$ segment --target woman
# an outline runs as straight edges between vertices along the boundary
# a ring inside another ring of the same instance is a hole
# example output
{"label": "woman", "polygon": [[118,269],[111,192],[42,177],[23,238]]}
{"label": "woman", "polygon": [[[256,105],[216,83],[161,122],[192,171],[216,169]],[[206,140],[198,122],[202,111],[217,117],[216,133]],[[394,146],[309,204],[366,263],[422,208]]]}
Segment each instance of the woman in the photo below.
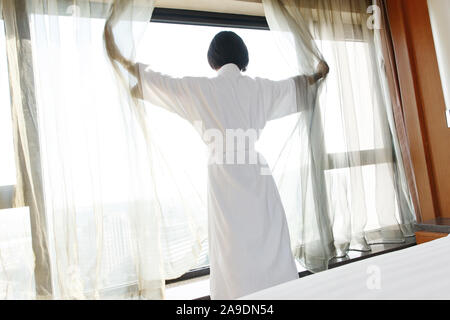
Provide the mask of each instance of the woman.
{"label": "woman", "polygon": [[[275,81],[259,78],[253,79],[242,74],[249,62],[248,51],[242,39],[233,32],[219,32],[212,41],[207,54],[209,65],[218,72],[214,78],[198,77],[173,78],[154,71],[139,62],[135,64],[124,58],[116,48],[110,27],[106,25],[105,36],[107,52],[110,58],[117,61],[138,78],[138,85],[134,91],[134,95],[177,114],[202,130],[204,142],[211,146],[214,141],[226,141],[226,148],[221,150],[216,146],[212,147],[208,169],[208,221],[211,299],[231,299],[240,297],[265,288],[299,278],[291,249],[285,214],[273,177],[265,172],[261,155],[257,154],[262,161],[251,161],[255,141],[268,121],[297,112],[308,105],[318,81],[326,76],[329,70],[325,62],[320,63],[315,74],[300,76],[280,81]],[[243,137],[247,145],[237,146],[229,141]],[[217,133],[223,134],[219,140]],[[234,136],[229,139],[230,131]],[[250,141],[251,135],[256,138]]]}

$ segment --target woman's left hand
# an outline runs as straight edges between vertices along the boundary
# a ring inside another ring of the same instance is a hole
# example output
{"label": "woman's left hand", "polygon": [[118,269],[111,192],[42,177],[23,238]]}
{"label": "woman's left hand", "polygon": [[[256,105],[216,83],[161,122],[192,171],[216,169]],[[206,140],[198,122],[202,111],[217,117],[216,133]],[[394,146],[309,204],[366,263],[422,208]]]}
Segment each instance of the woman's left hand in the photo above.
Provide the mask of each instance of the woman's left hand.
{"label": "woman's left hand", "polygon": [[327,63],[323,60],[321,61],[320,61],[316,69],[316,72],[321,75],[322,78],[325,78],[329,72],[329,67]]}

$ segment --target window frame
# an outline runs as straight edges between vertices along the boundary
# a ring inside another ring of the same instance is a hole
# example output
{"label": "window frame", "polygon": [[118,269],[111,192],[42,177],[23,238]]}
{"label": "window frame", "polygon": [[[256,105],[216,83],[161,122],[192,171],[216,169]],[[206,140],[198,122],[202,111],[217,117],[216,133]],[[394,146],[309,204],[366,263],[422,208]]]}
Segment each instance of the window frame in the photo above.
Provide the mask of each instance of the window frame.
{"label": "window frame", "polygon": [[217,27],[242,28],[246,29],[269,30],[269,27],[266,18],[263,16],[256,16],[237,14],[222,13],[214,12],[177,9],[163,8],[155,7],[150,22],[154,22],[176,24],[182,24],[202,26]]}

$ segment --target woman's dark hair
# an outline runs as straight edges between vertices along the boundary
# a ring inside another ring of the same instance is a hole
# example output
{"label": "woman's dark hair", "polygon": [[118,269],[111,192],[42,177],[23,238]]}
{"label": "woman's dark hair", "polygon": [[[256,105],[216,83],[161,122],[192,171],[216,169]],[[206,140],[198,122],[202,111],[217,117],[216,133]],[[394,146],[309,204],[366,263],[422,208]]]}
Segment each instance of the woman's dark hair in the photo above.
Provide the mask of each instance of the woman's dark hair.
{"label": "woman's dark hair", "polygon": [[249,57],[247,48],[243,40],[236,33],[229,31],[222,31],[215,36],[211,42],[207,55],[209,64],[212,68],[216,70],[229,63],[233,63],[238,66],[241,71],[246,71],[247,66],[249,62]]}

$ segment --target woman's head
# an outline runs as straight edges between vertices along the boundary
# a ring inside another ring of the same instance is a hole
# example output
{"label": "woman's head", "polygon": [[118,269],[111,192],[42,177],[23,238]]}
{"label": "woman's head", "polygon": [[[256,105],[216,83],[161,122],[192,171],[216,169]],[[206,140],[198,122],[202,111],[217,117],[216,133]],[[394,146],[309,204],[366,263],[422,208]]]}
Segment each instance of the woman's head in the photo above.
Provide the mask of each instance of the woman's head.
{"label": "woman's head", "polygon": [[249,61],[248,51],[246,46],[244,42],[236,33],[229,31],[222,31],[215,36],[211,42],[207,55],[209,64],[214,70],[218,70],[224,65],[229,63],[233,63],[238,66],[241,71],[245,71]]}

